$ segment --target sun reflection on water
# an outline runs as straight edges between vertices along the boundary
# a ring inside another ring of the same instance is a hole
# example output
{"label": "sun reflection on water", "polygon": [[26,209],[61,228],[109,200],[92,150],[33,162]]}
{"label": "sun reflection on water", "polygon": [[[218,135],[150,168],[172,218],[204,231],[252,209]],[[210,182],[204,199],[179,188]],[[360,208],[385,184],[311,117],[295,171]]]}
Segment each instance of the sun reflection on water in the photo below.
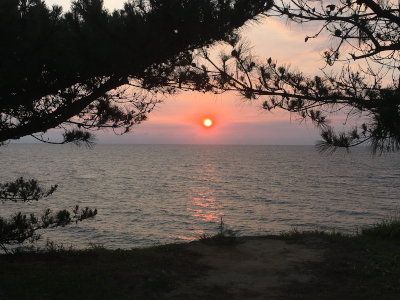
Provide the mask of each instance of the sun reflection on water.
{"label": "sun reflection on water", "polygon": [[168,238],[171,238],[180,240],[189,241],[193,241],[197,239],[198,238],[188,237],[177,235],[167,235]]}
{"label": "sun reflection on water", "polygon": [[224,215],[223,211],[223,207],[219,203],[215,197],[216,191],[209,186],[205,186],[201,187],[192,187],[188,196],[188,205],[187,210],[191,217],[204,221],[209,222],[216,222],[219,220],[220,216]]}

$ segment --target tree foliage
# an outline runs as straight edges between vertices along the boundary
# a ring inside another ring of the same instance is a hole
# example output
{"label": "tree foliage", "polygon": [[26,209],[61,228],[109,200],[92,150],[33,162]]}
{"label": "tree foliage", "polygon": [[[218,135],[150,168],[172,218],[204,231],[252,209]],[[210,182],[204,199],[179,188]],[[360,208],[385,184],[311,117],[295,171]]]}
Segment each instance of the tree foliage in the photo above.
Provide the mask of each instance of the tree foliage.
{"label": "tree foliage", "polygon": [[[28,216],[20,212],[15,213],[8,219],[4,219],[0,217],[0,246],[7,254],[8,250],[7,247],[28,242],[32,243],[40,239],[39,230],[49,228],[63,227],[75,221],[76,223],[85,219],[92,218],[97,214],[97,210],[87,208],[79,210],[79,206],[76,206],[71,213],[66,210],[61,210],[53,214],[50,209],[46,209],[44,213],[39,218],[32,213]],[[40,186],[36,180],[25,181],[21,176],[14,182],[0,184],[0,199],[3,203],[8,201],[17,202],[23,202],[36,201],[49,196],[55,192],[57,188],[56,185],[47,190]]]}
{"label": "tree foliage", "polygon": [[[217,93],[228,91],[237,91],[247,99],[261,99],[265,110],[269,111],[278,107],[296,115],[300,121],[311,120],[321,131],[322,141],[317,142],[317,146],[321,152],[332,152],[339,148],[347,149],[367,142],[373,153],[391,152],[400,150],[400,116],[399,112],[400,98],[399,74],[400,26],[399,3],[389,0],[380,1],[364,0],[342,0],[335,2],[291,0],[276,3],[263,15],[270,17],[286,18],[290,22],[320,26],[315,35],[305,37],[305,41],[327,33],[332,41],[332,46],[321,54],[326,64],[321,68],[322,74],[318,76],[309,76],[287,64],[281,65],[271,58],[262,61],[253,55],[248,44],[243,40],[230,42],[230,49],[221,53],[218,61],[212,59],[207,49],[200,50],[199,57],[211,64],[210,68],[195,66],[177,73],[171,80],[175,85],[182,86],[182,77],[186,88]],[[328,116],[342,112],[347,115],[346,122],[353,121],[350,129],[343,132],[335,133]],[[342,64],[340,72],[329,71],[330,67]]]}
{"label": "tree foliage", "polygon": [[90,146],[93,142],[92,130],[109,128],[120,133],[128,132],[132,126],[141,123],[160,100],[159,94],[173,93],[175,89],[168,87],[167,79],[177,66],[183,66],[192,64],[194,50],[219,41],[230,39],[236,35],[235,30],[250,19],[255,19],[258,14],[272,5],[272,1],[238,0],[132,0],[124,4],[124,8],[111,13],[103,7],[103,0],[77,0],[73,2],[70,11],[63,13],[60,6],[48,8],[42,0],[1,0],[0,5],[0,55],[2,59],[0,66],[0,143],[30,135],[44,142],[48,142],[42,135],[51,128],[63,128],[63,143],[76,143]]}
{"label": "tree foliage", "polygon": [[[0,0],[0,127],[0,145],[5,145],[10,140],[29,135],[45,143],[73,143],[90,147],[93,143],[93,130],[109,128],[121,134],[129,131],[132,126],[146,120],[148,114],[160,100],[160,95],[173,94],[177,89],[169,84],[169,78],[178,68],[192,65],[194,50],[224,40],[231,40],[237,37],[237,29],[249,20],[256,20],[258,14],[272,6],[272,0],[132,0],[124,4],[123,9],[110,12],[104,8],[102,0],[77,0],[72,3],[70,11],[63,13],[60,6],[48,8],[43,0]],[[39,230],[63,226],[96,216],[98,210],[80,209],[77,205],[72,212],[62,210],[53,214],[48,208],[40,218],[32,214],[28,216],[19,212],[6,219],[0,218],[0,248],[7,252],[7,246],[36,241],[40,238]],[[47,190],[39,186],[36,180],[26,181],[20,178],[13,182],[0,184],[0,201],[5,202],[19,202],[36,201],[51,195],[58,187],[54,186]],[[62,129],[62,142],[49,141],[42,135],[52,128]]]}

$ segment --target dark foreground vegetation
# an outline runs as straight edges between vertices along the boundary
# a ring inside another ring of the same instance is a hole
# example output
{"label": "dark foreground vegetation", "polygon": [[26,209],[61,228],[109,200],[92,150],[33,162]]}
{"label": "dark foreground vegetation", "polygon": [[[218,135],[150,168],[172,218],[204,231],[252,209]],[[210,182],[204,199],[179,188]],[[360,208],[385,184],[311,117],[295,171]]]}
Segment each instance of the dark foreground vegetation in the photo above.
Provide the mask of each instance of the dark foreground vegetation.
{"label": "dark foreground vegetation", "polygon": [[309,263],[306,267],[319,279],[313,283],[303,284],[295,283],[283,293],[282,299],[377,299],[400,299],[400,222],[384,221],[369,228],[364,228],[354,235],[345,235],[339,232],[325,232],[321,231],[303,232],[294,231],[284,236],[294,243],[315,243],[315,247],[325,250],[325,260],[320,263]]}
{"label": "dark foreground vegetation", "polygon": [[[195,289],[190,288],[190,294],[181,295],[178,291],[193,281],[207,275],[209,267],[199,264],[200,255],[189,251],[186,244],[175,244],[128,250],[108,250],[103,247],[95,246],[85,250],[66,249],[50,243],[46,252],[19,252],[12,254],[0,255],[0,299],[165,299],[237,299],[222,286],[207,287],[198,282]],[[347,235],[336,232],[300,232],[296,230],[269,238],[283,240],[288,243],[304,244],[308,247],[321,250],[324,254],[324,261],[301,264],[300,268],[313,275],[317,280],[307,283],[293,283],[289,286],[277,287],[273,299],[400,299],[400,221],[393,217],[369,228],[363,228],[353,235]],[[215,237],[204,236],[199,240],[210,247],[235,247],[240,238],[234,239],[231,234],[224,236],[222,229]],[[255,296],[249,291],[249,299]]]}

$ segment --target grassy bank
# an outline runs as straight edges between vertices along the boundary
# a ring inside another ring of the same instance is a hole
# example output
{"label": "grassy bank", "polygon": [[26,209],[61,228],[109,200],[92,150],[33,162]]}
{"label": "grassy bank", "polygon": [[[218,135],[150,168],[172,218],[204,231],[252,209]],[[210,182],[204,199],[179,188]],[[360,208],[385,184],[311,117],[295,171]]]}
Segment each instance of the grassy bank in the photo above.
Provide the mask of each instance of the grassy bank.
{"label": "grassy bank", "polygon": [[321,263],[310,263],[306,266],[318,280],[312,283],[304,284],[293,283],[282,299],[326,299],[349,299],[388,300],[400,299],[400,223],[397,219],[393,222],[385,220],[370,227],[360,229],[357,233],[352,235],[335,232],[314,231],[310,232],[299,232],[295,230],[283,235],[289,242],[298,243],[315,243],[314,247],[325,250],[325,260]]}
{"label": "grassy bank", "polygon": [[[23,253],[0,255],[0,299],[163,299],[231,299],[235,295],[230,295],[224,287],[209,288],[198,286],[190,297],[180,298],[179,294],[171,295],[181,287],[190,283],[195,278],[207,275],[207,268],[198,262],[199,255],[185,249],[185,244],[176,244],[129,250],[108,250],[97,246],[86,250],[71,250],[54,247],[44,253]],[[361,228],[356,235],[345,235],[338,232],[325,232],[321,231],[305,232],[293,231],[273,238],[282,239],[288,243],[299,243],[324,251],[324,261],[299,266],[314,276],[317,280],[306,284],[294,283],[276,291],[277,299],[400,299],[400,222],[396,217],[367,228]],[[224,236],[222,229],[215,237],[204,236],[202,241],[210,247],[234,247],[239,238],[235,239],[230,235]]]}
{"label": "grassy bank", "polygon": [[52,250],[45,253],[22,253],[0,256],[0,299],[111,299],[159,299],[161,294],[175,289],[180,283],[181,278],[190,278],[197,275],[193,268],[201,270],[201,266],[196,266],[195,257],[190,253],[185,252],[179,245],[165,245],[156,247],[128,250],[109,250],[99,247],[83,250]]}

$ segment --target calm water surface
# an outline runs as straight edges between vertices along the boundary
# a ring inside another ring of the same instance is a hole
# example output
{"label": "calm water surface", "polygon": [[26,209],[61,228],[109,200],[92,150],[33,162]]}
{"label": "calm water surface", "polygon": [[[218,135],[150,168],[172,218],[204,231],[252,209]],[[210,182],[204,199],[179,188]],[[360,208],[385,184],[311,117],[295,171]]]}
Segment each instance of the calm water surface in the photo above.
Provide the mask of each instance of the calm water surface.
{"label": "calm water surface", "polygon": [[98,145],[92,150],[67,146],[57,146],[37,144],[12,144],[6,147],[0,147],[1,182],[14,180],[19,176],[38,179],[44,185],[58,184],[59,188],[54,195],[41,201],[27,204],[1,203],[1,216],[6,217],[16,211],[31,212],[42,212],[45,208],[58,209],[72,209],[75,204],[97,208],[99,212],[95,219],[45,233],[43,238],[79,248],[87,247],[89,243],[102,244],[110,248],[129,248],[180,241],[191,240],[204,233],[215,234],[221,215],[226,224],[239,235],[253,235],[275,233],[295,227],[302,229],[336,229],[353,232],[358,225],[370,224],[387,216],[397,208],[399,197],[400,175],[400,154],[372,158],[363,148],[353,150],[352,155],[335,154],[329,157],[319,155],[313,146],[222,146],[190,145]]}

